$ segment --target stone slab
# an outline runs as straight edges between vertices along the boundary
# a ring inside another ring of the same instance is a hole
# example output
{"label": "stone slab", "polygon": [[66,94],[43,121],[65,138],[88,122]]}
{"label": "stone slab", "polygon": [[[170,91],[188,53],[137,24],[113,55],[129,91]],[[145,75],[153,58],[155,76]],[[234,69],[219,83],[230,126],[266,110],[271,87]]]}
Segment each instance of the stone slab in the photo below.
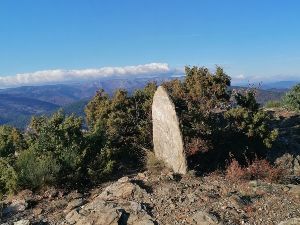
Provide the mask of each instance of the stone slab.
{"label": "stone slab", "polygon": [[175,173],[185,174],[187,171],[187,167],[186,156],[184,150],[184,145],[182,136],[179,124],[179,120],[177,116],[174,104],[167,92],[162,86],[159,86],[157,90],[154,95],[152,107],[153,133],[154,152],[157,158],[163,160],[166,164],[168,166],[172,168]]}

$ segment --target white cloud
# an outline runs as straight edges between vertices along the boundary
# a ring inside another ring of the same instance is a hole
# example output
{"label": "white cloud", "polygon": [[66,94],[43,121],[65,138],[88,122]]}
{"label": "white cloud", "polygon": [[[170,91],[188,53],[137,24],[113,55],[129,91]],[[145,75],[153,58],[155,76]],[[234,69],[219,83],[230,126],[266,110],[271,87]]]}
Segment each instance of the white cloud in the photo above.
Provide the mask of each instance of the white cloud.
{"label": "white cloud", "polygon": [[238,74],[240,75],[233,76],[232,79],[238,81],[247,79],[245,78],[247,77],[243,74]]}
{"label": "white cloud", "polygon": [[92,80],[95,79],[113,77],[128,77],[151,76],[156,76],[171,73],[172,71],[167,63],[151,63],[150,64],[138,65],[134,66],[114,67],[104,67],[96,69],[67,70],[55,69],[57,70],[48,70],[38,71],[31,73],[27,73],[17,74],[13,76],[8,76],[0,77],[0,88],[19,86],[26,85],[34,85],[52,83],[62,83],[70,81]]}

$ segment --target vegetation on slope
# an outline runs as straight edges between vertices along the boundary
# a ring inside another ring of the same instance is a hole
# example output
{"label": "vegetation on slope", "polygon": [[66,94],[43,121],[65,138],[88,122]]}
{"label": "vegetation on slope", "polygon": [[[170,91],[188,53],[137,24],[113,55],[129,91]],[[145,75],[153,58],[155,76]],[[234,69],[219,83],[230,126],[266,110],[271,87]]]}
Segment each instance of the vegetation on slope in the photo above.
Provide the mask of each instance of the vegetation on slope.
{"label": "vegetation on slope", "polygon": [[[37,189],[47,186],[53,186],[73,188],[84,187],[102,182],[111,177],[114,171],[125,173],[133,169],[138,169],[144,167],[144,157],[152,148],[152,132],[151,109],[153,95],[157,87],[157,83],[149,83],[145,87],[130,94],[125,90],[119,89],[111,96],[103,90],[99,90],[90,102],[86,106],[84,119],[75,115],[66,115],[60,111],[49,117],[43,116],[33,117],[27,129],[23,132],[9,126],[2,126],[0,130],[0,152],[1,156],[0,193],[7,193],[24,188]],[[214,73],[205,68],[191,67],[186,67],[186,79],[169,81],[162,83],[168,90],[176,106],[185,139],[185,145],[189,162],[190,168],[205,171],[225,166],[225,162],[232,156],[242,164],[247,160],[256,160],[256,157],[264,157],[267,151],[272,145],[277,136],[277,131],[271,128],[270,123],[271,116],[260,109],[252,91],[230,92],[230,78],[219,66]],[[87,129],[83,128],[84,120],[87,125]],[[7,189],[9,184],[13,189]]]}

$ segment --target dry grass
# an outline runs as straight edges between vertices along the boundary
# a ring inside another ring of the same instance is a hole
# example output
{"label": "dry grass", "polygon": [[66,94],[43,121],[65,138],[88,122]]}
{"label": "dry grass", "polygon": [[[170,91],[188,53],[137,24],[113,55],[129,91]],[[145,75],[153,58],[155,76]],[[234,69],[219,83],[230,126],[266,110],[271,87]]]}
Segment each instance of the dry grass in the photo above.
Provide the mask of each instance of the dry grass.
{"label": "dry grass", "polygon": [[146,169],[152,173],[156,174],[160,174],[162,170],[164,170],[166,167],[163,161],[156,158],[155,154],[153,152],[149,151],[146,154],[145,161]]}

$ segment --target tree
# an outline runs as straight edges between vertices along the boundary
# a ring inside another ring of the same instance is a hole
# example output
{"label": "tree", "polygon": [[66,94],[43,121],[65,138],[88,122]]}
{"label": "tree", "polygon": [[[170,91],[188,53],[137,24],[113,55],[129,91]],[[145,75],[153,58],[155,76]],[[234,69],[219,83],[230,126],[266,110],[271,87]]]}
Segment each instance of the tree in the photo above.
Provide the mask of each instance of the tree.
{"label": "tree", "polygon": [[300,84],[298,84],[295,86],[288,92],[286,94],[283,98],[283,105],[287,108],[291,110],[298,111],[300,111]]}
{"label": "tree", "polygon": [[17,175],[14,169],[5,159],[1,158],[0,159],[0,201],[4,194],[12,194],[15,190],[16,192],[17,184]]}
{"label": "tree", "polygon": [[[46,184],[45,176],[54,177],[51,180],[52,184],[56,184],[75,185],[81,178],[81,159],[86,145],[82,131],[82,119],[72,115],[67,117],[60,111],[48,118],[44,116],[38,117],[33,117],[26,134],[28,142],[29,148],[17,159],[18,171],[24,177],[20,179],[31,181],[33,186],[38,186],[33,183],[41,185]],[[31,174],[38,174],[35,179],[42,179],[39,181],[33,182],[34,177],[29,179],[25,176],[31,176]]]}
{"label": "tree", "polygon": [[8,126],[0,126],[0,157],[14,157],[15,153],[19,153],[24,149],[26,148],[26,143],[20,131],[15,128]]}
{"label": "tree", "polygon": [[[132,165],[140,165],[145,151],[152,148],[152,126],[151,111],[153,95],[157,87],[156,83],[148,83],[145,87],[134,92],[133,95],[129,95],[125,90],[120,89],[115,91],[114,95],[110,99],[108,96],[103,90],[100,90],[87,106],[85,110],[91,134],[88,139],[95,143],[99,141],[97,146],[91,147],[90,151],[96,152],[99,159],[104,161],[97,163],[90,163],[94,165],[103,165],[103,168],[110,168],[117,163],[129,168]],[[99,169],[94,166],[90,171],[98,171]],[[107,164],[103,162],[109,162]]]}

